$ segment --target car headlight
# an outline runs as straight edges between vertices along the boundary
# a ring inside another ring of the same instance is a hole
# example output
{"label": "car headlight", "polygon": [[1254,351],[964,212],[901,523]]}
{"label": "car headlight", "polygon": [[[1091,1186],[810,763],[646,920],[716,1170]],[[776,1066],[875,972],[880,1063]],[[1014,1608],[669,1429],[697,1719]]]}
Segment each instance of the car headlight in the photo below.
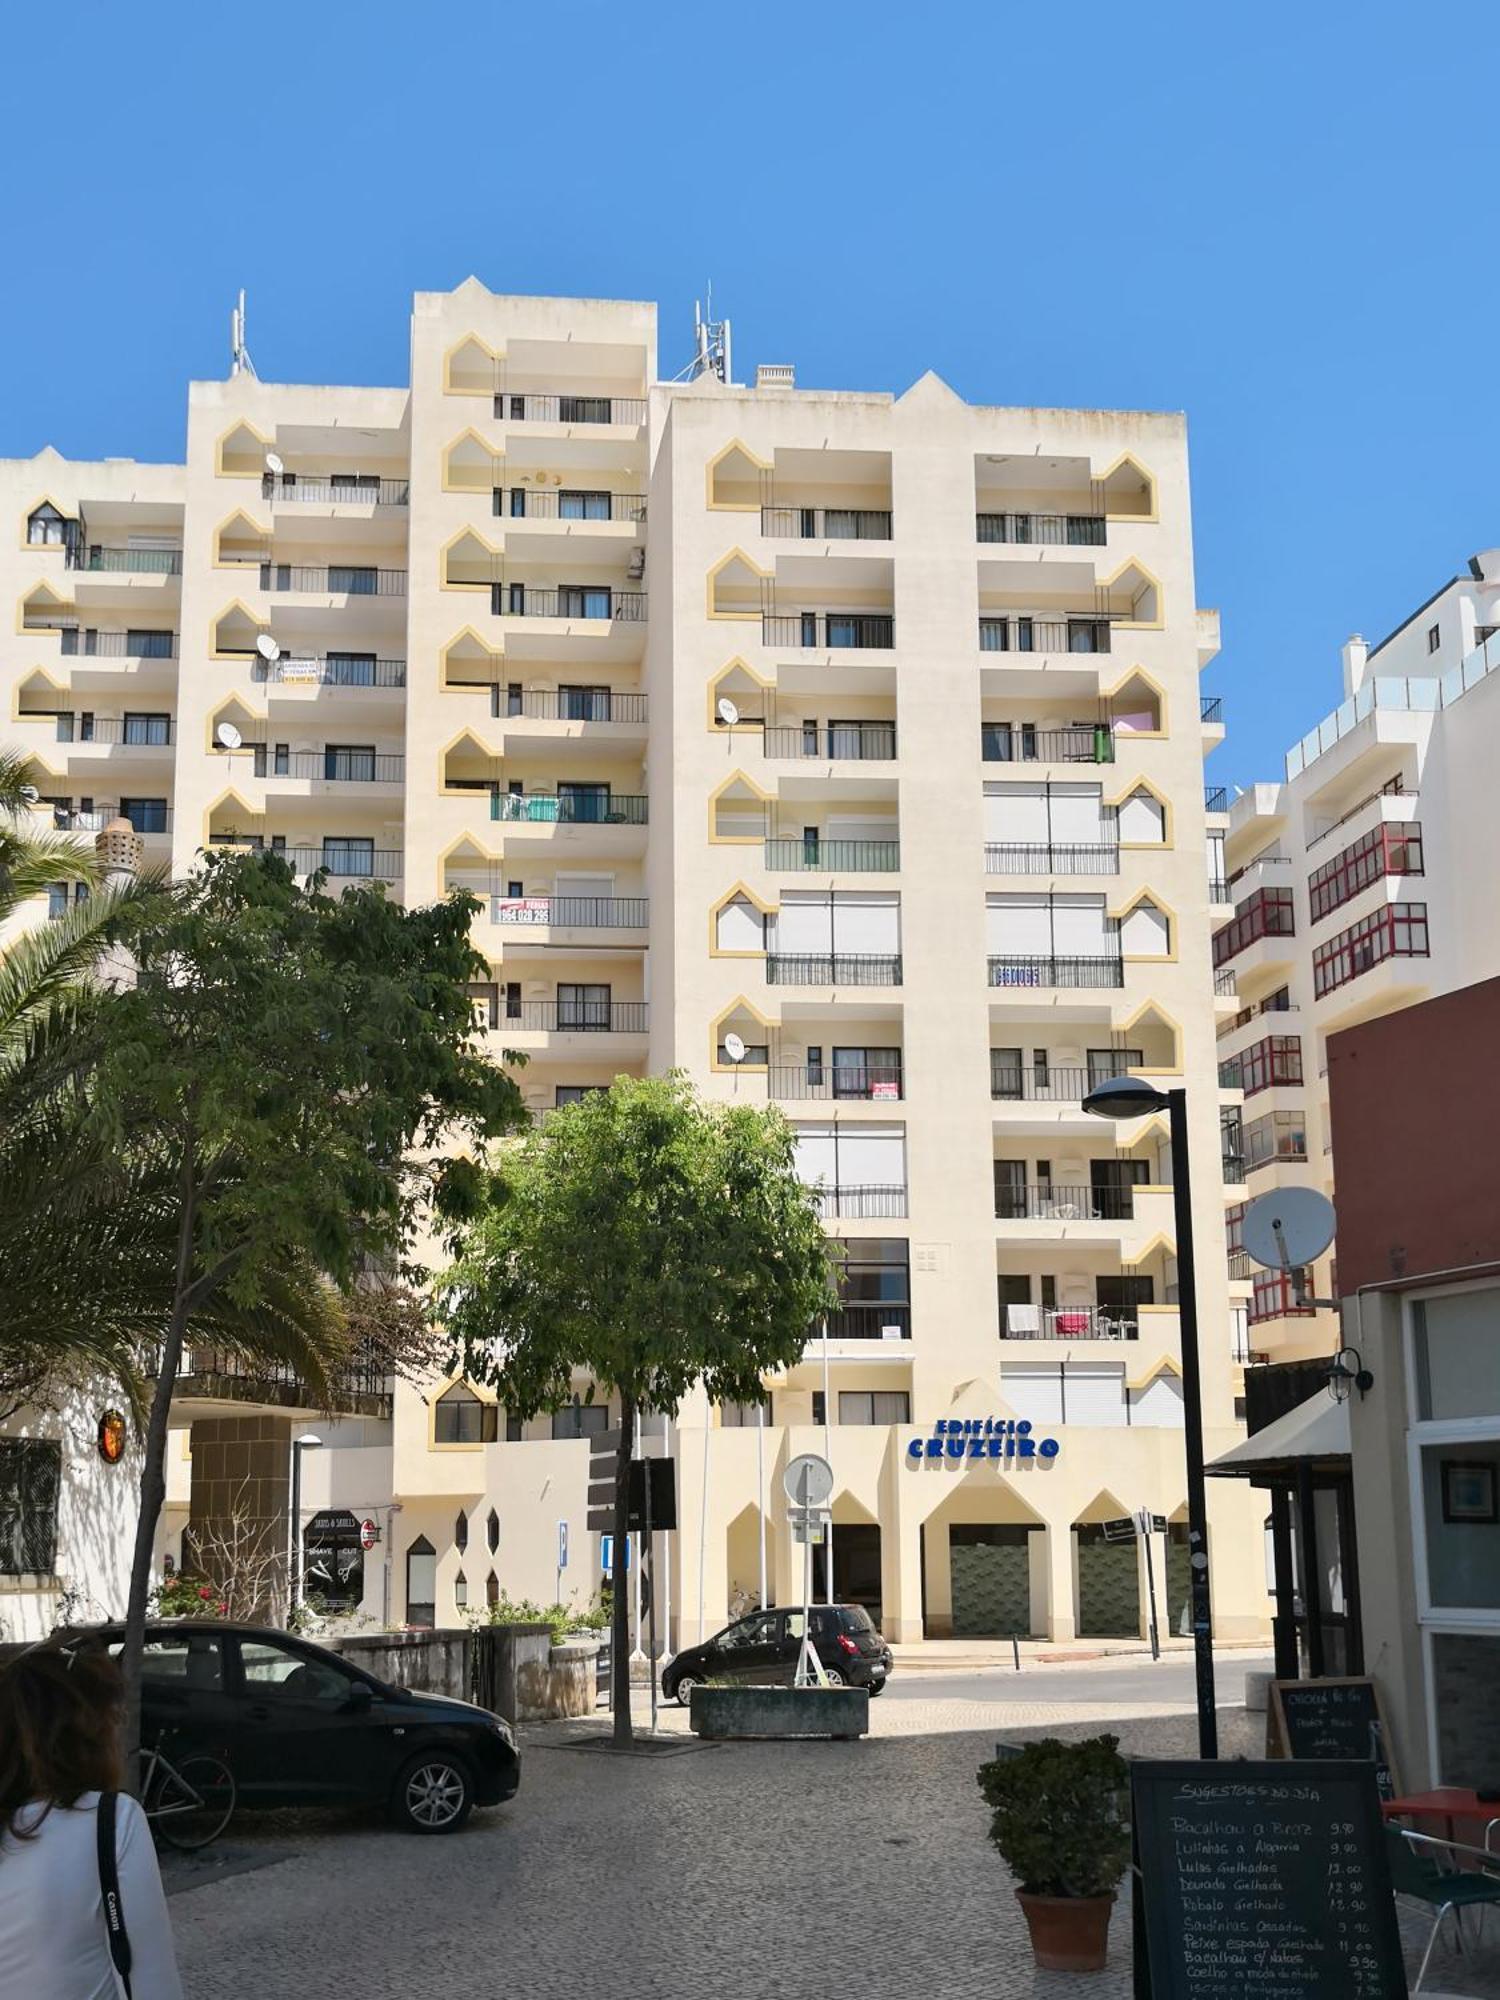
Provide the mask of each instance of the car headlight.
{"label": "car headlight", "polygon": [[497,1717],[493,1719],[492,1725],[495,1732],[508,1747],[515,1749],[515,1737],[511,1726],[505,1721]]}

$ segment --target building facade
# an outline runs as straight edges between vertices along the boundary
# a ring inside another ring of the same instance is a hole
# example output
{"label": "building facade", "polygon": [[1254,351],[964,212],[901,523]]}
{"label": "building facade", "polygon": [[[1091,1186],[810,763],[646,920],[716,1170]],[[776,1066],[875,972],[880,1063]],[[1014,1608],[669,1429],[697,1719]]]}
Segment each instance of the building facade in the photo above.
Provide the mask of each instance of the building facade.
{"label": "building facade", "polygon": [[[677,1459],[680,1528],[658,1555],[670,1644],[688,1643],[739,1605],[800,1587],[779,1472],[799,1450],[825,1450],[835,1470],[832,1587],[873,1605],[892,1638],[978,1633],[1139,1634],[1146,1621],[1144,1549],[1104,1539],[1103,1522],[1143,1507],[1164,1518],[1162,1618],[1175,1628],[1186,1603],[1185,1493],[1171,1153],[1158,1120],[1109,1127],[1081,1109],[1091,1083],[1129,1068],[1188,1089],[1208,1451],[1233,1444],[1242,1357],[1223,1252],[1225,1091],[1216,1072],[1215,1028],[1239,1003],[1209,972],[1215,814],[1201,765],[1223,728],[1198,679],[1217,647],[1217,617],[1195,608],[1185,425],[1179,416],[970,407],[930,374],[901,397],[797,390],[790,368],[761,368],[754,385],[659,381],[652,306],[497,296],[474,281],[415,299],[409,389],[287,388],[246,374],[190,388],[186,467],[70,466],[51,454],[0,468],[20,547],[9,559],[17,633],[5,642],[13,737],[31,750],[45,808],[70,825],[119,808],[180,871],[208,844],[283,847],[295,864],[427,901],[461,885],[479,896],[476,1019],[495,1051],[524,1050],[521,1090],[538,1116],[619,1074],[683,1069],[710,1095],[782,1108],[843,1259],[843,1306],[756,1409],[685,1405],[648,1445]],[[370,1614],[447,1624],[501,1595],[590,1599],[600,1584],[598,1538],[586,1530],[588,1402],[521,1424],[474,1384],[440,1381],[360,1410],[359,1442],[312,1454],[310,1491],[329,1516],[387,1503],[361,1600]],[[1248,1493],[1211,1495],[1216,1625],[1227,1636],[1264,1629],[1259,1521]]]}

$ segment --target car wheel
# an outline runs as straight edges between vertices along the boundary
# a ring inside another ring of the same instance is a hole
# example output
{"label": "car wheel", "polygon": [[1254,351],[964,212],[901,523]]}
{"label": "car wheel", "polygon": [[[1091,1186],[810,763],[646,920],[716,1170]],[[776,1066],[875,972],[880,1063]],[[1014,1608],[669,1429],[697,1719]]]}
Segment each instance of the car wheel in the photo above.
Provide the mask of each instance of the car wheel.
{"label": "car wheel", "polygon": [[689,1707],[692,1688],[701,1683],[692,1674],[684,1674],[677,1679],[672,1690],[673,1697],[679,1705],[685,1708]]}
{"label": "car wheel", "polygon": [[397,1779],[393,1803],[395,1818],[406,1830],[426,1834],[450,1833],[459,1829],[468,1818],[473,1806],[473,1784],[466,1765],[447,1752],[434,1751],[411,1758]]}
{"label": "car wheel", "polygon": [[825,1680],[830,1687],[842,1687],[847,1685],[844,1675],[838,1668],[825,1666],[824,1671]]}
{"label": "car wheel", "polygon": [[887,1683],[884,1679],[877,1679],[870,1682],[868,1686],[868,1693],[873,1697],[882,1694],[885,1690]]}

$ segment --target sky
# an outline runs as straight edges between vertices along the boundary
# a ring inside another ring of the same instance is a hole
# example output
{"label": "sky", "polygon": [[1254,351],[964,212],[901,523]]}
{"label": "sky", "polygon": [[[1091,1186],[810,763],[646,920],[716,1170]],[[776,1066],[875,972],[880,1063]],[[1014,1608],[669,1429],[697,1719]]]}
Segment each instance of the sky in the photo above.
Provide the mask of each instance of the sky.
{"label": "sky", "polygon": [[800,385],[902,392],[929,366],[973,402],[1185,410],[1190,424],[1198,604],[1221,609],[1224,647],[1202,685],[1224,696],[1229,738],[1207,767],[1213,783],[1277,776],[1283,751],[1339,700],[1339,645],[1355,629],[1374,643],[1500,533],[1487,391],[1500,327],[1493,92],[1500,14],[1492,5],[1156,4],[766,0],[759,7],[351,0],[72,0],[66,9],[8,7],[0,27],[0,455],[181,457],[188,380],[227,374],[228,310],[244,286],[255,365],[267,380],[399,384],[407,381],[409,294],[478,276],[493,290],[656,299],[664,375],[689,357],[693,302],[709,282],[733,325],[737,377],[762,360],[795,363]]}

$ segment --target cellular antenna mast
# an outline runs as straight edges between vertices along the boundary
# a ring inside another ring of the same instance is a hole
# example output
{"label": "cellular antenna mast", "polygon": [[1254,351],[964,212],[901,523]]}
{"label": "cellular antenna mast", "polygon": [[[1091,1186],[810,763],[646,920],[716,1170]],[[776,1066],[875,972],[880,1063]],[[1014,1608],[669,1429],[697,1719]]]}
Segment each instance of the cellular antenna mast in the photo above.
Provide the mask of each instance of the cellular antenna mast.
{"label": "cellular antenna mast", "polygon": [[256,372],[245,342],[246,322],[245,292],[242,287],[238,294],[237,304],[231,315],[231,377],[246,374],[255,379]]}
{"label": "cellular antenna mast", "polygon": [[710,373],[726,386],[732,382],[732,358],[731,325],[728,319],[718,320],[713,319],[712,284],[707,289],[707,307],[706,314],[702,301],[694,301],[695,349],[693,359],[674,379],[678,381],[694,381]]}

